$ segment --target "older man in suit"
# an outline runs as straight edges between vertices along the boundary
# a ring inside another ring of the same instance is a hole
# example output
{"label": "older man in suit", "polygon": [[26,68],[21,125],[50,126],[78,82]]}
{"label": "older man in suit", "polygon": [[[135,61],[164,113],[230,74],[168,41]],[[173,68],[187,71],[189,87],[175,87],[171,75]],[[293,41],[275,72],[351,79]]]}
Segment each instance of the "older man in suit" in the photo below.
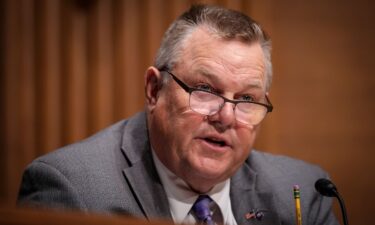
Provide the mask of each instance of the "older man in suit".
{"label": "older man in suit", "polygon": [[313,189],[314,183],[318,178],[327,177],[326,173],[317,167],[294,159],[262,153],[252,149],[260,123],[273,108],[268,96],[272,75],[269,38],[257,23],[242,13],[218,7],[201,5],[193,7],[178,18],[167,30],[153,66],[148,68],[145,75],[146,110],[131,118],[120,122],[81,142],[68,146],[35,160],[25,171],[19,195],[19,203],[70,209],[77,209],[89,212],[120,213],[149,219],[164,218],[180,223],[225,224],[295,224],[295,211],[292,190],[294,184],[299,184],[301,188],[302,221],[306,224],[338,224],[331,210],[331,200],[322,197]]}

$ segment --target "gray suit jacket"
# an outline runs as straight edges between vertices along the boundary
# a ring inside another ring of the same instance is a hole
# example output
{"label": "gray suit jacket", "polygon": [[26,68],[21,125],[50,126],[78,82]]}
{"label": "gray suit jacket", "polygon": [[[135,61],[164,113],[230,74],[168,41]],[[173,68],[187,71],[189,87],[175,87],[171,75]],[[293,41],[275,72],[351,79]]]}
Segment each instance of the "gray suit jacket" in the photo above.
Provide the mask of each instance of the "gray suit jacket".
{"label": "gray suit jacket", "polygon": [[[141,112],[130,119],[122,121],[81,142],[70,145],[35,160],[29,165],[24,173],[18,200],[18,204],[28,204],[69,209],[77,209],[89,212],[118,213],[150,219],[157,218],[171,218],[168,202],[166,195],[153,163],[148,136],[145,113]],[[230,199],[234,215],[239,224],[295,224],[295,208],[293,196],[293,185],[299,184],[301,191],[302,218],[304,225],[313,224],[319,224],[329,225],[338,224],[331,210],[331,200],[325,197],[321,197],[314,189],[314,183],[318,178],[327,177],[326,173],[317,167],[303,162],[285,157],[262,153],[254,150],[243,165],[231,179]],[[250,212],[261,212],[264,217],[247,219],[245,215]]]}

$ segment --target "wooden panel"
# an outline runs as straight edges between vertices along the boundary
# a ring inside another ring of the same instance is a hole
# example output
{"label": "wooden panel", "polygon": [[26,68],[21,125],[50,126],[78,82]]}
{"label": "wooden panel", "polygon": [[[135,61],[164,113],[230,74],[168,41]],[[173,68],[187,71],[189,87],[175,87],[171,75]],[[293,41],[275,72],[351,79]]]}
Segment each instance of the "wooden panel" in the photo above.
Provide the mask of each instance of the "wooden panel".
{"label": "wooden panel", "polygon": [[18,88],[19,76],[19,66],[18,66],[20,54],[20,28],[18,25],[20,22],[20,18],[17,13],[20,5],[16,2],[5,2],[5,20],[4,29],[6,30],[4,40],[4,47],[5,53],[4,62],[4,74],[6,74],[3,85],[4,95],[4,107],[3,105],[5,119],[4,120],[4,130],[5,128],[4,137],[4,145],[2,150],[7,151],[2,154],[5,159],[5,164],[2,164],[2,171],[4,171],[2,180],[6,181],[4,184],[5,193],[1,195],[4,200],[8,200],[11,194],[11,190],[17,189],[17,176],[14,176],[14,170],[20,170],[17,166],[18,161],[16,153],[19,151],[20,144],[18,140],[19,116],[20,114],[18,100],[19,102],[19,92]]}
{"label": "wooden panel", "polygon": [[[147,16],[147,12],[144,7],[143,9],[140,1],[126,1],[121,3],[120,7],[117,8],[122,10],[117,13],[118,18],[116,18],[116,30],[118,35],[116,41],[118,47],[115,50],[116,56],[116,66],[117,70],[116,77],[119,82],[116,82],[116,89],[120,94],[117,103],[117,107],[121,109],[121,115],[118,115],[118,118],[124,118],[125,116],[129,116],[133,114],[142,107],[144,98],[142,85],[143,81],[143,74],[144,68],[141,68],[142,62],[141,58],[142,56],[142,45],[145,44],[144,39],[146,38],[145,27],[143,24],[143,19]],[[140,26],[141,23],[144,26]]]}
{"label": "wooden panel", "polygon": [[63,97],[64,116],[63,117],[63,137],[64,143],[71,143],[88,136],[88,97],[88,57],[87,52],[88,46],[86,41],[87,33],[87,23],[86,8],[81,8],[81,6],[71,1],[64,1],[63,7],[64,19],[62,27],[63,31],[64,43],[62,44],[64,49],[62,62],[64,66],[62,68],[64,80],[62,84],[64,86]]}
{"label": "wooden panel", "polygon": [[370,202],[375,201],[375,180],[372,171],[374,171],[375,145],[373,141],[375,134],[374,120],[375,108],[372,91],[375,85],[373,58],[372,54],[375,49],[375,31],[373,23],[375,19],[373,2],[367,1],[323,1],[305,2],[291,0],[282,2],[272,1],[255,1],[252,13],[269,28],[273,41],[273,54],[275,78],[271,93],[271,98],[275,105],[275,110],[267,120],[258,143],[258,147],[276,153],[280,153],[303,159],[320,165],[329,172],[346,200],[350,222],[356,224],[367,224],[372,222],[371,214],[375,209],[371,204],[364,207],[360,199]]}
{"label": "wooden panel", "polygon": [[35,93],[35,65],[34,54],[35,50],[34,43],[34,4],[32,1],[22,0],[20,5],[21,15],[20,26],[21,32],[20,36],[21,40],[20,47],[20,61],[19,65],[20,71],[19,76],[19,87],[20,97],[19,101],[20,113],[20,126],[18,134],[22,133],[19,138],[21,144],[28,147],[20,147],[17,153],[18,165],[21,168],[33,158],[36,157],[35,151],[36,135],[35,136],[36,124]]}
{"label": "wooden panel", "polygon": [[108,125],[112,120],[114,114],[113,111],[113,101],[112,96],[113,84],[113,80],[111,75],[113,71],[113,59],[112,55],[113,51],[113,46],[112,21],[111,19],[112,1],[98,1],[93,6],[89,20],[89,33],[87,36],[87,40],[90,46],[89,65],[89,96],[90,94],[89,103],[90,127],[90,131],[93,132]]}
{"label": "wooden panel", "polygon": [[[6,38],[5,31],[6,25],[5,27],[5,22],[0,22],[0,46],[2,50],[3,48],[3,53],[0,53],[0,124],[3,124],[2,128],[0,128],[0,143],[0,148],[5,150],[0,151],[0,179],[2,179],[5,184],[0,186],[0,202],[5,202],[7,199],[6,195],[8,191],[7,187],[9,184],[6,167],[7,163],[6,151],[7,153],[6,131],[7,127],[5,125],[6,118],[6,114],[5,110],[6,102],[5,95],[6,97],[5,80],[6,82],[5,75],[5,53],[6,55],[5,46],[5,42]],[[0,0],[0,21],[6,21],[6,15],[7,17],[5,6],[5,2]]]}
{"label": "wooden panel", "polygon": [[47,152],[60,146],[61,142],[61,88],[60,84],[61,80],[61,70],[60,45],[61,41],[60,36],[61,35],[60,30],[60,1],[56,0],[45,0],[42,7],[46,7],[43,13],[41,36],[43,42],[41,48],[43,49],[42,56],[43,63],[41,66],[41,78],[43,82],[43,89],[42,96],[39,96],[43,102],[42,112],[43,118],[41,140],[43,152]]}

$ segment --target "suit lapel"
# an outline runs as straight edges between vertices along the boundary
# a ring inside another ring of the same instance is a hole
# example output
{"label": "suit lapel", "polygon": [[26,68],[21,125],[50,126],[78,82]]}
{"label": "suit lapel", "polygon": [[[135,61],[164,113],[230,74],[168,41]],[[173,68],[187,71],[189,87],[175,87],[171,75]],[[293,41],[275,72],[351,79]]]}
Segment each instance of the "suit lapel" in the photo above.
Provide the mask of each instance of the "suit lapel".
{"label": "suit lapel", "polygon": [[146,218],[150,219],[153,218],[166,218],[171,219],[171,216],[167,197],[154,165],[148,139],[148,136],[145,113],[141,113],[134,118],[129,120],[125,129],[124,132],[122,144],[122,150],[125,156],[129,166],[123,170],[125,178]]}
{"label": "suit lapel", "polygon": [[275,210],[275,206],[272,193],[260,191],[256,190],[256,182],[257,176],[255,172],[246,164],[244,164],[231,179],[231,188],[230,193],[232,209],[233,212],[238,224],[251,225],[275,225],[280,224],[279,218]]}
{"label": "suit lapel", "polygon": [[124,173],[128,183],[136,197],[138,201],[140,207],[148,219],[155,218],[171,218],[168,202],[165,192],[158,176],[155,169],[149,169],[154,166],[150,155],[148,162],[139,162],[135,164],[131,167],[124,169]]}

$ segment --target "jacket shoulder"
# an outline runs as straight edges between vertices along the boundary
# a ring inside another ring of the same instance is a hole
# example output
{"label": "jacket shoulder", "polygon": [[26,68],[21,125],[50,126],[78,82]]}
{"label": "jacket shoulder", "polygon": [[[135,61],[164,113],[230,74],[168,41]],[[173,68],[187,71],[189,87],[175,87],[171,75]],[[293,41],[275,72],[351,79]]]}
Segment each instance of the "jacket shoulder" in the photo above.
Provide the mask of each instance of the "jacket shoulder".
{"label": "jacket shoulder", "polygon": [[298,176],[301,174],[308,173],[308,174],[317,176],[325,174],[324,170],[320,167],[314,164],[298,159],[293,158],[288,156],[280,155],[257,151],[258,150],[253,150],[249,158],[248,157],[248,162],[251,167],[258,172],[268,174],[268,173],[278,175],[286,175],[291,176],[293,175]]}
{"label": "jacket shoulder", "polygon": [[115,211],[118,209],[126,209],[136,214],[140,214],[132,195],[124,179],[123,169],[127,167],[127,161],[122,150],[122,146],[123,140],[132,128],[129,124],[140,123],[132,118],[128,120],[122,120],[113,125],[82,141],[63,147],[36,159],[27,167],[24,173],[19,195],[18,201],[23,202],[36,203],[41,205],[62,207],[65,208],[77,208],[94,211]]}

